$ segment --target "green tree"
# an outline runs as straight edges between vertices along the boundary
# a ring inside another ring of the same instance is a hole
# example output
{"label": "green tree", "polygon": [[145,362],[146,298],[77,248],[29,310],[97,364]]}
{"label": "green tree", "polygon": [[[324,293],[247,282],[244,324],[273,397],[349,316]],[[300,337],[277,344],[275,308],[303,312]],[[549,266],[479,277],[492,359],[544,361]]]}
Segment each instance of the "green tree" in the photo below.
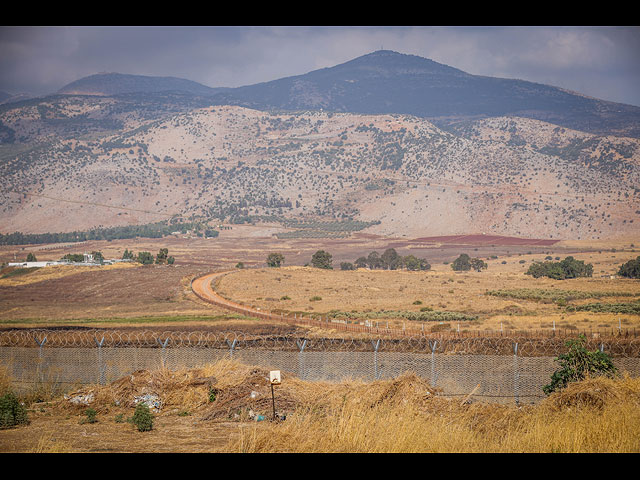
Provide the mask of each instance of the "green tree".
{"label": "green tree", "polygon": [[167,259],[167,264],[172,265],[175,263],[175,258],[173,256],[169,256]]}
{"label": "green tree", "polygon": [[162,264],[166,263],[168,256],[168,249],[166,248],[161,248],[156,256],[155,264]]}
{"label": "green tree", "polygon": [[562,280],[570,278],[587,277],[591,277],[593,270],[592,264],[585,264],[584,261],[579,261],[569,256],[559,262],[553,262],[549,261],[541,262],[534,262],[529,268],[525,274],[538,278],[545,276],[553,279]]}
{"label": "green tree", "polygon": [[432,266],[424,259],[418,258],[413,255],[409,255],[403,258],[403,263],[404,267],[408,270],[414,271],[423,270],[429,270]]}
{"label": "green tree", "polygon": [[324,250],[320,250],[313,254],[311,261],[311,265],[316,268],[327,269],[333,269],[332,262],[332,255]]}
{"label": "green tree", "polygon": [[280,267],[285,262],[285,258],[282,254],[278,253],[270,253],[267,258],[266,262],[269,267]]}
{"label": "green tree", "polygon": [[153,256],[150,252],[144,251],[143,252],[139,252],[137,257],[137,261],[142,264],[145,265],[153,264],[154,260]]}
{"label": "green tree", "polygon": [[471,258],[466,254],[462,254],[452,262],[451,267],[454,271],[467,271],[471,269]]}
{"label": "green tree", "polygon": [[382,267],[389,270],[395,270],[401,267],[402,263],[402,257],[397,253],[395,249],[389,248],[383,252],[380,258],[381,259]]}
{"label": "green tree", "polygon": [[377,251],[372,251],[367,257],[367,264],[370,269],[376,269],[381,267],[382,263],[380,256]]}
{"label": "green tree", "polygon": [[134,260],[135,257],[133,251],[128,251],[130,250],[126,249],[125,250],[122,257],[123,260]]}
{"label": "green tree", "polygon": [[36,255],[32,253],[29,253],[26,258],[26,262],[36,262],[37,260]]}
{"label": "green tree", "polygon": [[618,271],[618,275],[628,278],[632,278],[636,279],[640,278],[640,255],[634,260],[630,260],[622,265],[620,267]]}
{"label": "green tree", "polygon": [[363,256],[362,256],[358,258],[354,263],[355,268],[366,268],[367,266],[367,258]]}
{"label": "green tree", "polygon": [[478,258],[472,258],[470,261],[471,268],[479,272],[484,269],[487,269],[488,267],[487,263],[486,263],[482,260]]}
{"label": "green tree", "polygon": [[571,382],[583,380],[588,376],[599,376],[614,377],[617,373],[617,369],[613,363],[609,355],[598,350],[594,351],[587,350],[584,344],[586,340],[584,335],[580,335],[579,339],[566,341],[566,346],[570,349],[567,353],[559,355],[556,361],[560,363],[561,368],[555,371],[552,375],[550,384],[543,387],[543,392],[548,395],[553,392],[563,389]]}
{"label": "green tree", "polygon": [[350,262],[341,262],[340,266],[341,268],[341,270],[354,270],[355,268],[354,264]]}

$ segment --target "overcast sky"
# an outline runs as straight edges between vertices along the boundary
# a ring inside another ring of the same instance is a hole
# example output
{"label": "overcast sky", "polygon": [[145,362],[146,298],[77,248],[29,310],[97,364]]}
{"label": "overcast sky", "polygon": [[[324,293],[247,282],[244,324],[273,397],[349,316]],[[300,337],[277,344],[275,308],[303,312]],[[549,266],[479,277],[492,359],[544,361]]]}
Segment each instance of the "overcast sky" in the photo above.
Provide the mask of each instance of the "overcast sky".
{"label": "overcast sky", "polygon": [[0,91],[41,95],[54,92],[74,80],[100,72],[109,72],[185,78],[212,87],[235,87],[306,73],[316,69],[333,66],[382,48],[421,56],[474,74],[527,80],[557,86],[602,99],[640,106],[640,27],[521,27],[366,27],[362,26],[258,27],[211,26],[205,27],[26,27],[0,26]]}

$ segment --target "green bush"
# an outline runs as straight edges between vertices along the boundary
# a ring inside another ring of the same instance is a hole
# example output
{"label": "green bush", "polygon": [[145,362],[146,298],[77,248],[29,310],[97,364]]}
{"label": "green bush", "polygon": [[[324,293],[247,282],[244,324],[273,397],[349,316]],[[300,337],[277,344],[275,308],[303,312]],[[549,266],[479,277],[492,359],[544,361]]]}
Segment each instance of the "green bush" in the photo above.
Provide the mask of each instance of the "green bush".
{"label": "green bush", "polygon": [[153,422],[154,418],[148,406],[143,403],[139,403],[136,407],[132,419],[132,423],[137,427],[140,432],[148,431],[152,430],[153,426]]}
{"label": "green bush", "polygon": [[9,428],[18,425],[28,423],[26,408],[20,403],[16,396],[11,392],[9,392],[0,397],[0,429]]}
{"label": "green bush", "polygon": [[555,391],[563,389],[571,382],[579,381],[584,379],[588,376],[603,376],[612,377],[616,375],[617,371],[610,357],[606,353],[599,351],[588,351],[585,346],[585,335],[580,335],[579,339],[566,341],[566,345],[569,349],[568,353],[559,355],[556,361],[560,362],[561,369],[555,371],[552,376],[550,384],[543,387],[543,392],[548,395]]}

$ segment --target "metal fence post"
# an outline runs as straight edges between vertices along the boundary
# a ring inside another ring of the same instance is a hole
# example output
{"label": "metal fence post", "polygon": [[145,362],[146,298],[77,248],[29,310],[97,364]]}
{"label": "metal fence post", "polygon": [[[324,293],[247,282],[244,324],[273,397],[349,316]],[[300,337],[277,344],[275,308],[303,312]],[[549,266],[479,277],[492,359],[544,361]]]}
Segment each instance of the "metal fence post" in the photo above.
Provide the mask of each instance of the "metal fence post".
{"label": "metal fence post", "polygon": [[37,371],[37,377],[39,382],[43,382],[43,378],[42,367],[44,362],[43,355],[43,347],[47,340],[47,339],[46,335],[41,342],[36,338],[34,338],[35,342],[38,344],[39,348],[39,359]]}
{"label": "metal fence post", "polygon": [[100,343],[94,336],[94,340],[98,348],[98,380],[99,384],[103,385],[106,383],[105,374],[105,368],[103,365],[102,350],[102,346],[104,342],[104,335],[100,341]]}
{"label": "metal fence post", "polygon": [[234,351],[237,344],[237,339],[234,339],[233,342],[228,341],[230,340],[225,340],[228,345],[230,349],[230,358],[234,357],[233,356]]}
{"label": "metal fence post", "polygon": [[169,340],[168,336],[163,343],[159,338],[156,339],[158,343],[161,347],[161,357],[162,365],[166,367],[166,347],[169,341]]}
{"label": "metal fence post", "polygon": [[378,341],[371,341],[372,345],[374,349],[374,378],[375,380],[379,379],[378,362],[378,352],[381,340],[381,339],[376,340]]}
{"label": "metal fence post", "polygon": [[306,347],[307,343],[307,339],[305,339],[301,342],[298,340],[296,340],[297,345],[299,349],[298,362],[298,367],[299,371],[298,374],[300,379],[304,379],[304,358],[303,354],[304,350]]}
{"label": "metal fence post", "polygon": [[431,350],[431,383],[432,387],[435,387],[437,378],[436,379],[435,366],[435,352],[437,345],[437,340],[436,340],[431,341],[430,339],[429,343]]}

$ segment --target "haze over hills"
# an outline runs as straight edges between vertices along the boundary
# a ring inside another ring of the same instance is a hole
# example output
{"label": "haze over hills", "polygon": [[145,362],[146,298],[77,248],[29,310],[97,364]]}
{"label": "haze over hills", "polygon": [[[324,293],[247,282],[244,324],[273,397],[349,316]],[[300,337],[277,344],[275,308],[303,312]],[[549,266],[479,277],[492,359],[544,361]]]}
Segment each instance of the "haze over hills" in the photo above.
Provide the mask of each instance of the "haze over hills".
{"label": "haze over hills", "polygon": [[0,232],[61,232],[105,226],[148,223],[176,216],[215,223],[272,220],[289,226],[293,220],[338,222],[373,233],[414,237],[482,232],[536,238],[602,238],[639,233],[640,108],[598,100],[531,82],[475,76],[427,59],[380,50],[337,66],[301,75],[239,88],[211,88],[187,80],[102,73],[68,84],[55,95],[0,106],[0,173],[7,188],[0,194]]}

